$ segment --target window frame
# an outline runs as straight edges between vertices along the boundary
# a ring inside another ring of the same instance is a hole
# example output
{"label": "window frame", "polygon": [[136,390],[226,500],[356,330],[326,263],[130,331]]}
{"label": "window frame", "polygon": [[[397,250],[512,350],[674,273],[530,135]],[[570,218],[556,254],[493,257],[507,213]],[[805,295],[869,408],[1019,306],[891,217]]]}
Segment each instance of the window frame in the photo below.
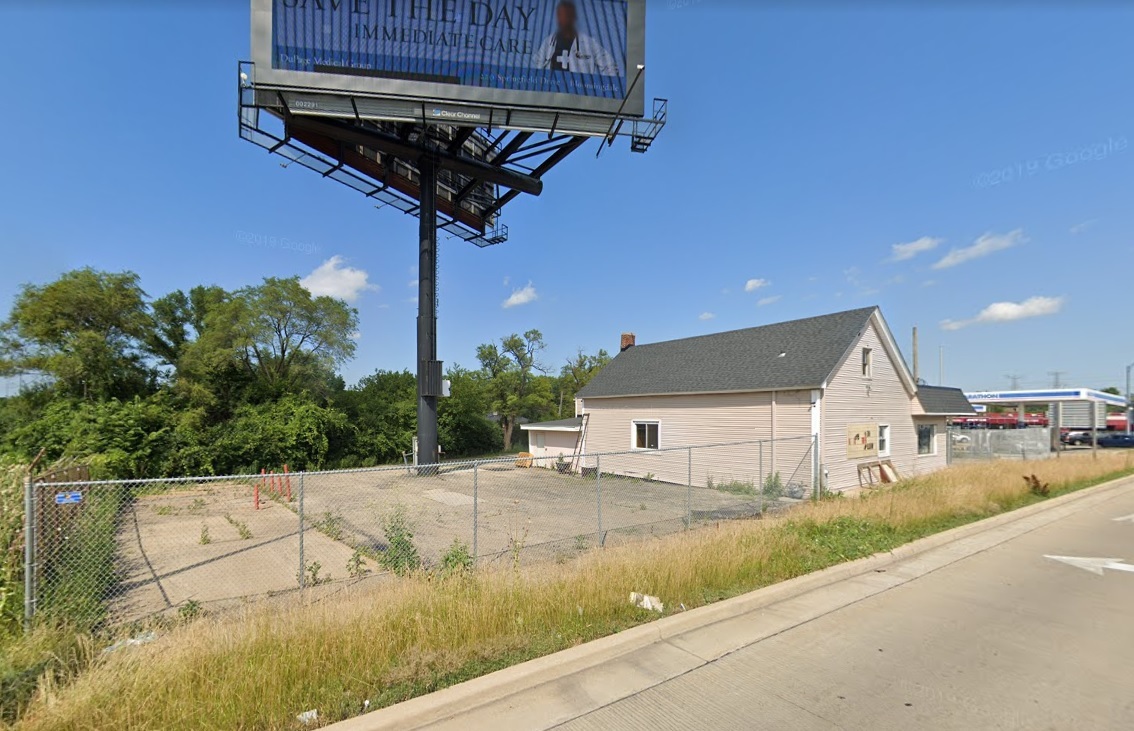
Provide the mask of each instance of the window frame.
{"label": "window frame", "polygon": [[[916,425],[915,432],[917,436],[917,457],[923,457],[935,456],[938,454],[937,441],[938,430],[936,423],[920,423]],[[930,429],[929,451],[922,453],[921,446],[921,431],[922,427]]]}
{"label": "window frame", "polygon": [[861,365],[862,377],[868,379],[873,379],[873,348],[865,346],[861,350]]}
{"label": "window frame", "polygon": [[541,450],[546,448],[546,433],[543,431],[536,431],[536,443],[535,447]]}
{"label": "window frame", "polygon": [[[630,446],[632,451],[647,451],[652,452],[661,450],[661,421],[656,419],[632,419],[630,426]],[[655,436],[656,446],[652,447],[649,446],[638,447],[637,442],[637,432],[640,425],[647,427],[645,441],[648,446],[649,442],[649,426],[655,426]]]}
{"label": "window frame", "polygon": [[[892,450],[892,430],[890,424],[886,423],[879,423],[877,426],[878,432],[876,436],[877,451],[879,458],[890,457]],[[883,449],[883,442],[885,442],[885,449]]]}

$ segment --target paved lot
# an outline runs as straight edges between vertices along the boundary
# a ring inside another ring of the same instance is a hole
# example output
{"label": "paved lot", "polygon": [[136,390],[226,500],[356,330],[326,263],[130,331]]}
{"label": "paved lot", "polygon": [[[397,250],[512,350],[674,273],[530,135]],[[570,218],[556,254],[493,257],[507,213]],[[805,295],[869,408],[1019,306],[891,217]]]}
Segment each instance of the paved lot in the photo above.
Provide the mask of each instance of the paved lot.
{"label": "paved lot", "polygon": [[1134,522],[1114,520],[1134,513],[1134,490],[1018,538],[764,640],[660,685],[556,727],[568,731],[599,729],[756,729],[1134,729],[1134,625],[1129,618],[1134,599],[1134,573],[1116,570],[1099,575],[1044,557],[1048,555],[1134,558]]}
{"label": "paved lot", "polygon": [[[348,564],[358,548],[373,556],[387,548],[382,523],[397,511],[404,511],[412,528],[414,542],[426,563],[436,563],[455,540],[474,546],[474,495],[477,527],[475,541],[480,561],[551,560],[573,556],[600,543],[608,545],[684,530],[690,510],[695,524],[756,516],[767,505],[758,497],[637,479],[604,477],[600,487],[593,476],[562,475],[551,469],[521,469],[510,462],[454,471],[427,477],[412,475],[402,469],[306,475],[302,478],[305,565],[319,564],[318,579],[349,580]],[[118,527],[120,594],[112,603],[112,614],[123,621],[175,609],[190,600],[217,606],[248,598],[293,591],[298,587],[300,475],[290,477],[291,502],[261,489],[261,509],[255,509],[251,484],[217,483],[156,488],[137,498]],[[382,575],[373,558],[367,558],[368,580]]]}

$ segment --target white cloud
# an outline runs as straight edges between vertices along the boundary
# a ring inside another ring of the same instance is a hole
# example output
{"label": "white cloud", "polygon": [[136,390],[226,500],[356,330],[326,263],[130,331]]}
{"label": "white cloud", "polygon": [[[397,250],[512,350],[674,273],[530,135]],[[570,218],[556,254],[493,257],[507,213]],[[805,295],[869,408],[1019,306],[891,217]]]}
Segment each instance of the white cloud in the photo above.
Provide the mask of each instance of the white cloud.
{"label": "white cloud", "polygon": [[505,276],[503,279],[503,286],[507,287],[510,283],[510,276]]}
{"label": "white cloud", "polygon": [[1036,317],[1056,314],[1061,310],[1065,301],[1064,297],[1033,296],[1019,303],[1013,302],[998,302],[990,304],[974,317],[966,320],[945,320],[941,322],[941,327],[946,330],[955,331],[974,324],[1008,322]]}
{"label": "white cloud", "polygon": [[364,270],[346,266],[343,256],[335,255],[325,261],[299,282],[314,296],[328,296],[348,302],[355,302],[364,291],[379,291],[379,286],[369,283],[369,274]]}
{"label": "white cloud", "polygon": [[746,281],[744,288],[746,292],[752,292],[768,286],[772,283],[768,280],[760,278],[754,278]]}
{"label": "white cloud", "polygon": [[714,319],[717,316],[711,312],[704,312],[699,315],[699,320],[706,321]]}
{"label": "white cloud", "polygon": [[930,280],[926,280],[922,282],[921,286],[924,287],[931,287],[936,285],[936,281],[931,279]]}
{"label": "white cloud", "polygon": [[419,284],[419,280],[415,279],[407,281],[407,287],[410,288],[416,288]]}
{"label": "white cloud", "polygon": [[362,336],[360,331],[352,331],[348,336],[351,340],[356,341],[360,340]]}
{"label": "white cloud", "polygon": [[756,302],[757,306],[766,306],[774,303],[779,301],[782,297],[782,295],[775,295],[762,298]]}
{"label": "white cloud", "polygon": [[506,309],[527,304],[538,299],[538,295],[531,281],[529,281],[527,285],[522,288],[514,290],[510,296],[502,303],[502,307]]}
{"label": "white cloud", "polygon": [[1092,219],[1075,225],[1070,228],[1069,231],[1072,235],[1077,235],[1083,232],[1092,226],[1097,222],[1097,219]]}
{"label": "white cloud", "polygon": [[390,305],[388,303],[385,303],[378,305],[379,310],[380,309],[390,309]]}
{"label": "white cloud", "polygon": [[913,258],[922,253],[927,252],[932,250],[942,243],[945,239],[932,237],[922,237],[912,242],[893,244],[891,247],[892,252],[890,260],[895,262],[908,260]]}
{"label": "white cloud", "polygon": [[952,250],[935,264],[931,267],[936,270],[950,268],[972,260],[984,257],[996,252],[1016,246],[1023,243],[1027,240],[1022,229],[1017,229],[1003,235],[999,235],[989,232],[978,238],[971,246]]}

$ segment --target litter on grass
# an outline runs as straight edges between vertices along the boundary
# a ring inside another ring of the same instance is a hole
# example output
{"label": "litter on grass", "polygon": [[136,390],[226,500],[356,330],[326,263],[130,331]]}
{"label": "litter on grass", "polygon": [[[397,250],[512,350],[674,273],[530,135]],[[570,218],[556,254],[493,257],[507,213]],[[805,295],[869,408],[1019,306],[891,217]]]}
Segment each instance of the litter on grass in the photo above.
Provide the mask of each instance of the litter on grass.
{"label": "litter on grass", "polygon": [[640,608],[661,613],[664,611],[664,606],[660,599],[655,596],[647,595],[636,592],[630,592],[630,602]]}

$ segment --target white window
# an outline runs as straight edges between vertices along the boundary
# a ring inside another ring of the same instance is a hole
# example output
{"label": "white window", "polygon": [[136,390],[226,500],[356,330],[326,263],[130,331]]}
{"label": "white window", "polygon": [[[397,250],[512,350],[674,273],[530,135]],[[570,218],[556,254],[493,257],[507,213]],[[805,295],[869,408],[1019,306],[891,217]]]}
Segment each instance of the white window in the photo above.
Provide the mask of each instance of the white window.
{"label": "white window", "polygon": [[934,424],[921,424],[917,426],[918,452],[919,455],[931,455],[936,454],[936,429]]}
{"label": "white window", "polygon": [[872,352],[873,354],[872,348],[863,348],[861,353],[862,359],[862,376],[866,378],[872,378]]}
{"label": "white window", "polygon": [[890,455],[890,426],[886,424],[880,424],[878,427],[878,437],[877,441],[879,457],[886,457]]}
{"label": "white window", "polygon": [[545,432],[536,432],[536,447],[539,449],[545,449]]}
{"label": "white window", "polygon": [[653,421],[634,421],[632,425],[632,449],[644,449],[654,450],[659,449],[659,438],[660,426],[659,422]]}

